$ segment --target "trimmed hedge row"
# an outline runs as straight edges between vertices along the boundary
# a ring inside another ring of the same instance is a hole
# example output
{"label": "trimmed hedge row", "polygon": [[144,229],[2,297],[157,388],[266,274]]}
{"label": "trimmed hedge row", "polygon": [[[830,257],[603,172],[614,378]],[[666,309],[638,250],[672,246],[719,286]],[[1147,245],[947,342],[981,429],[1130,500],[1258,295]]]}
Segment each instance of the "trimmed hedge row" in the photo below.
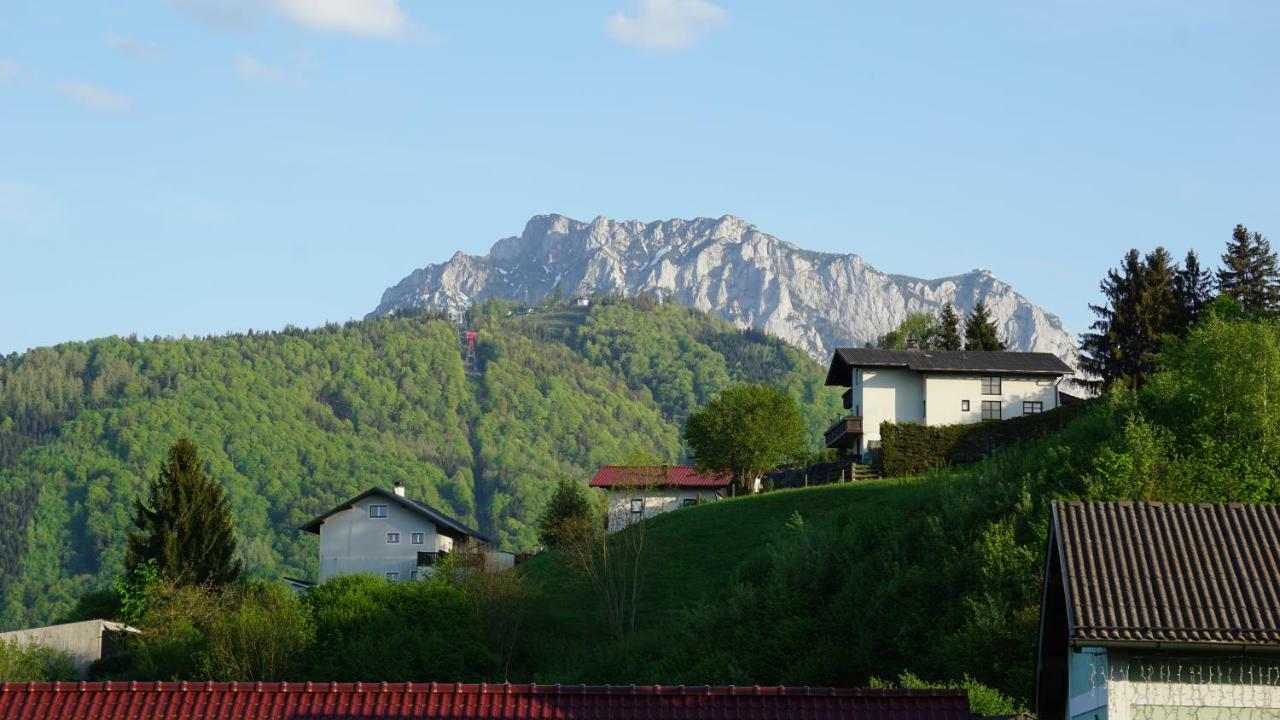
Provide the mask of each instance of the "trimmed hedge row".
{"label": "trimmed hedge row", "polygon": [[1059,430],[1080,415],[1088,403],[1061,406],[1043,413],[1021,416],[1004,421],[936,426],[927,426],[917,423],[881,423],[881,453],[882,471],[885,476],[899,476],[920,474],[936,468],[976,462],[1019,442],[1041,436]]}

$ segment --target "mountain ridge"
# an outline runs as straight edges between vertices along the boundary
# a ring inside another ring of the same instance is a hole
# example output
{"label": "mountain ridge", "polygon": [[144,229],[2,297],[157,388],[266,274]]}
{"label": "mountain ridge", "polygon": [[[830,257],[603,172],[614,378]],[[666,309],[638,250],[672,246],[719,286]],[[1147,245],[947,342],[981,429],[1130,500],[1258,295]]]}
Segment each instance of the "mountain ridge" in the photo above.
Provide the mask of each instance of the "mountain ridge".
{"label": "mountain ridge", "polygon": [[532,216],[521,234],[500,238],[484,256],[455,252],[447,261],[418,268],[387,290],[368,318],[392,314],[403,308],[427,307],[459,315],[473,303],[492,298],[535,303],[559,289],[568,296],[613,293],[629,296],[648,294],[718,315],[739,327],[761,330],[793,344],[823,363],[838,346],[862,346],[895,328],[911,312],[935,312],[947,301],[968,312],[979,300],[985,302],[1011,349],[1051,352],[1075,365],[1076,342],[1057,316],[1045,310],[984,268],[933,279],[880,271],[856,254],[808,250],[763,231],[734,215],[648,221],[614,220],[599,215],[587,223],[555,213]]}

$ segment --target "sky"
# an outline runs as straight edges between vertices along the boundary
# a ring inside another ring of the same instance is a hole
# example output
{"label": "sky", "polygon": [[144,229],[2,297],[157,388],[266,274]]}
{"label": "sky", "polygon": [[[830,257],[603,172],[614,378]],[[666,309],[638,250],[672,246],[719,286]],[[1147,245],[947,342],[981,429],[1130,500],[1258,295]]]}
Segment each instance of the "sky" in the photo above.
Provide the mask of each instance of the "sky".
{"label": "sky", "polygon": [[127,3],[11,1],[0,4],[0,353],[105,335],[198,335],[358,319],[376,305],[383,290],[416,268],[463,252],[480,253],[539,213],[646,220],[733,214],[803,248],[858,254],[882,271],[933,278],[985,267],[1080,332],[1087,326],[1099,279],[1131,247],[1165,246],[1179,257],[1192,247],[1215,261],[1236,222],[1280,239],[1280,2],[1120,0],[867,3],[700,0],[595,0],[591,2],[446,2],[442,0],[153,0]]}

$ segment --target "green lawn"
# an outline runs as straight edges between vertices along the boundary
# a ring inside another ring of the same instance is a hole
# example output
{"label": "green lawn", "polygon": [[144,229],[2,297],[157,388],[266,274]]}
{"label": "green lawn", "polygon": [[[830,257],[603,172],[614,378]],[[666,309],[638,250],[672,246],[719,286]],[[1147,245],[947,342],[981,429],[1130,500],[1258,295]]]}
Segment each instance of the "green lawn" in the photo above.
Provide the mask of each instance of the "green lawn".
{"label": "green lawn", "polygon": [[647,579],[637,624],[640,629],[624,643],[609,643],[607,629],[591,589],[570,574],[554,555],[545,553],[520,568],[540,591],[530,610],[525,631],[536,656],[516,665],[537,668],[535,677],[515,679],[560,682],[633,682],[624,676],[612,676],[627,664],[614,656],[647,648],[669,636],[694,605],[714,602],[732,585],[738,568],[766,551],[768,539],[797,516],[808,522],[819,521],[838,512],[848,511],[854,520],[907,512],[913,507],[937,502],[938,479],[896,478],[860,483],[778,491],[752,497],[736,498],[679,510],[651,519],[646,532]]}

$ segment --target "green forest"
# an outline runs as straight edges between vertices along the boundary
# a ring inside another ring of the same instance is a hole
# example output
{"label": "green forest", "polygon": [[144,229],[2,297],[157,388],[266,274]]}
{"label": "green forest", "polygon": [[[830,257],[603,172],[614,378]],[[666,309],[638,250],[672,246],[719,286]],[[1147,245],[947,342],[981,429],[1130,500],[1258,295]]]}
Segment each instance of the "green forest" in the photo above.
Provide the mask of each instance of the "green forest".
{"label": "green forest", "polygon": [[679,431],[689,413],[732,382],[764,381],[782,388],[799,402],[817,451],[823,425],[839,412],[839,396],[822,387],[823,368],[780,341],[683,307],[601,297],[588,308],[549,304],[531,310],[496,301],[472,308],[468,322],[478,333],[475,366],[469,369],[459,327],[427,313],[302,329],[187,339],[108,338],[49,347],[0,358],[0,628],[30,626],[54,619],[90,590],[107,587],[123,565],[132,502],[156,474],[169,445],[184,435],[197,442],[212,477],[225,485],[238,531],[241,557],[248,577],[311,576],[315,560],[315,539],[296,530],[304,521],[370,486],[405,482],[411,495],[476,526],[513,551],[536,546],[534,524],[557,479],[589,477],[598,466],[641,455],[676,461],[686,458]]}

